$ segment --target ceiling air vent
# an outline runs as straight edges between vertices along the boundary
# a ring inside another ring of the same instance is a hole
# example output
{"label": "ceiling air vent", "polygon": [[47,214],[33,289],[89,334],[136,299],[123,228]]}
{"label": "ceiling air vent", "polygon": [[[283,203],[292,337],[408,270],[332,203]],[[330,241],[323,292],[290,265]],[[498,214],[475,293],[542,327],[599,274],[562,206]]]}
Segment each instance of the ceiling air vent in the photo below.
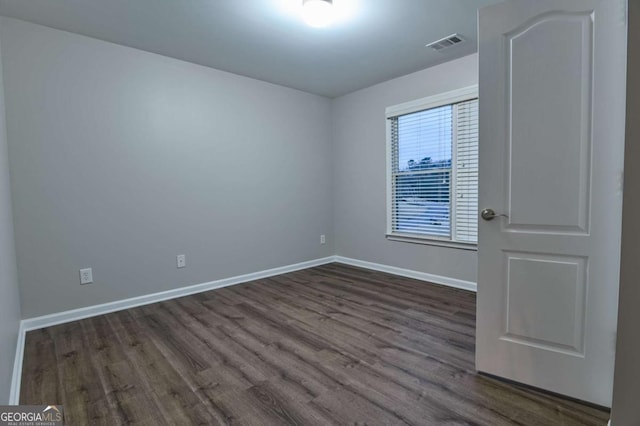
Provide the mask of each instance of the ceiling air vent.
{"label": "ceiling air vent", "polygon": [[462,43],[466,40],[458,34],[454,34],[428,44],[425,46],[431,48],[437,51],[441,51],[446,48]]}

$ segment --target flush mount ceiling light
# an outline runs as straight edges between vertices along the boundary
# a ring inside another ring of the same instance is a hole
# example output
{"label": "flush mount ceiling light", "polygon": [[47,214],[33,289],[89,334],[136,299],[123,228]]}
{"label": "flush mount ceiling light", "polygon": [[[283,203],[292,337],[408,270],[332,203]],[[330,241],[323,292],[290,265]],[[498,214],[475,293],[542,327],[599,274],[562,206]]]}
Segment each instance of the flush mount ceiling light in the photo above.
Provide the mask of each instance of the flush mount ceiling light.
{"label": "flush mount ceiling light", "polygon": [[333,0],[303,0],[303,6],[302,15],[305,22],[310,26],[318,28],[325,27],[331,24],[335,18],[333,4]]}

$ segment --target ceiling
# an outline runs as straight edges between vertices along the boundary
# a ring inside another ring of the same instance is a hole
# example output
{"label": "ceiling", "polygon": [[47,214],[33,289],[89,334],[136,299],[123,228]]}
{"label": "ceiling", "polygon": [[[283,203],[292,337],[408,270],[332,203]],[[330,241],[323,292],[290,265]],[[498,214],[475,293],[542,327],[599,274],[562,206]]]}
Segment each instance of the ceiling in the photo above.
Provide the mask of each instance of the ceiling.
{"label": "ceiling", "polygon": [[[368,86],[476,52],[476,12],[479,7],[495,3],[500,0],[333,0],[341,15],[330,27],[318,29],[307,26],[298,15],[302,0],[0,0],[0,14],[195,63],[329,97],[336,97]],[[424,45],[456,32],[466,38],[466,42],[441,52],[432,51]]]}

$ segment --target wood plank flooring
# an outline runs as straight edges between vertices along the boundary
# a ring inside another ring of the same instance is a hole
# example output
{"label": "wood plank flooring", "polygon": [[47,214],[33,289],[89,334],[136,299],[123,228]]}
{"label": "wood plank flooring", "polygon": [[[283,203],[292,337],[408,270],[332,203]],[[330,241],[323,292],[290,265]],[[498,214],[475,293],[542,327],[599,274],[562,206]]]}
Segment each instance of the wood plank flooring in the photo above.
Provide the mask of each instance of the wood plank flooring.
{"label": "wood plank flooring", "polygon": [[192,424],[301,425],[355,424],[364,425],[605,425],[610,415],[605,411],[475,374],[474,366],[475,294],[377,272],[336,264],[332,264],[30,332],[26,336],[21,398],[21,404],[64,404],[67,425],[188,425]]}

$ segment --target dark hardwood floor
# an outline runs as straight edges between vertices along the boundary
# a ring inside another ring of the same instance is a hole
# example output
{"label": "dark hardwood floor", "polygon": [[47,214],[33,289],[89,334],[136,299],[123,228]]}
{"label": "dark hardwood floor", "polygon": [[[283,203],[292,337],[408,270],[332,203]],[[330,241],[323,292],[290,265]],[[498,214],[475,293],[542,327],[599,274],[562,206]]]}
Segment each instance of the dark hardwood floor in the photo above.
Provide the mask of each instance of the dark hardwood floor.
{"label": "dark hardwood floor", "polygon": [[285,424],[474,425],[606,425],[608,412],[475,374],[474,365],[475,294],[377,272],[336,264],[323,266],[173,300],[29,332],[26,341],[21,397],[21,404],[64,404],[67,425],[99,424],[104,425],[129,424],[158,425],[225,424],[280,425]]}

